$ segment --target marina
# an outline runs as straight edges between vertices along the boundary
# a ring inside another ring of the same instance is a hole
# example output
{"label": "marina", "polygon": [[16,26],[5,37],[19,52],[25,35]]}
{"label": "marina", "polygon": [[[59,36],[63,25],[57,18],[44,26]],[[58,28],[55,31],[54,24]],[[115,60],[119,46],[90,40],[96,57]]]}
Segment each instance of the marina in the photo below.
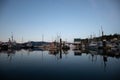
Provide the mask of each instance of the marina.
{"label": "marina", "polygon": [[65,79],[76,80],[82,79],[86,80],[90,79],[105,80],[116,80],[120,79],[117,74],[120,74],[119,66],[120,68],[120,35],[115,36],[113,34],[112,38],[107,40],[108,36],[103,40],[99,40],[102,38],[100,37],[99,37],[97,42],[96,38],[90,39],[83,39],[75,38],[73,43],[64,42],[61,38],[57,41],[51,42],[47,42],[41,41],[37,42],[33,41],[22,43],[17,43],[10,40],[10,38],[8,42],[1,42],[0,45],[0,72],[0,76],[3,80],[5,79],[9,80],[18,79],[18,78],[23,80],[30,79],[46,79],[61,80]]}
{"label": "marina", "polygon": [[0,80],[120,80],[120,22],[120,0],[0,0]]}

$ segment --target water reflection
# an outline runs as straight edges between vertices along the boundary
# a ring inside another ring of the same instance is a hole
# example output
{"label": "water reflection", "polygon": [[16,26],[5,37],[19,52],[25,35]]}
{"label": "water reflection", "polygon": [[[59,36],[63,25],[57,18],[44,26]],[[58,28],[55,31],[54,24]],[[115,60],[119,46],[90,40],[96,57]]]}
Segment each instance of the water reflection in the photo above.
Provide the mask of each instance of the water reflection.
{"label": "water reflection", "polygon": [[77,56],[81,56],[82,54],[81,50],[74,50],[74,55]]}
{"label": "water reflection", "polygon": [[[59,57],[59,59],[63,59],[62,58],[63,53],[65,55],[71,54],[69,53],[74,52],[74,56],[82,56],[82,54],[89,54],[89,57],[88,58],[93,62],[95,62],[97,60],[97,56],[99,56],[103,57],[104,66],[105,64],[106,66],[106,62],[109,60],[106,58],[111,57],[113,57],[117,59],[119,59],[120,57],[120,52],[116,52],[112,51],[112,52],[104,50],[98,50],[94,51],[90,50],[83,50],[85,51],[79,50],[50,50],[49,52],[48,50],[48,55],[60,56]],[[7,56],[11,61],[12,57],[12,56],[16,55],[16,52],[20,52],[23,51],[25,52],[21,52],[25,54],[26,53],[30,55],[30,52],[39,51],[43,53],[44,51],[45,50],[34,48],[36,49],[32,49],[20,50],[12,50],[10,49],[6,51],[0,51],[0,55],[3,54],[7,54]]]}
{"label": "water reflection", "polygon": [[[101,75],[106,77],[106,79],[110,79],[108,77],[114,77],[118,76],[114,74],[111,76],[111,74],[112,72],[117,74],[116,72],[120,66],[119,67],[120,59],[120,53],[118,52],[112,52],[101,50],[91,51],[93,50],[53,50],[45,51],[41,49],[27,49],[25,50],[16,50],[0,51],[0,71],[2,71],[2,73],[0,73],[1,74],[5,76],[9,75],[10,72],[8,72],[9,71],[12,71],[18,73],[15,75],[18,76],[17,74],[21,74],[25,73],[27,77],[28,76],[27,74],[33,75],[39,77],[40,75],[45,76],[50,76],[57,77],[61,76],[60,79],[62,79],[65,77],[72,79],[69,77],[74,77],[73,80],[77,78],[81,79],[85,79],[77,76],[83,75],[80,77],[85,76],[89,76],[87,79],[90,79],[90,75],[91,76],[96,75],[97,77]],[[7,63],[7,62],[5,59],[5,58],[10,61]],[[9,62],[12,62],[12,63],[9,64]],[[7,68],[9,70],[7,71],[6,71]],[[67,57],[67,58],[65,57],[66,55]],[[19,68],[14,68],[17,67]],[[120,73],[119,71],[118,73]],[[13,72],[12,74],[14,74]],[[119,61],[116,61],[117,60]],[[20,72],[22,73],[19,73]]]}
{"label": "water reflection", "polygon": [[105,72],[106,70],[108,60],[109,62],[108,58],[112,58],[119,59],[120,57],[120,52],[118,51],[110,51],[99,49],[101,50],[93,50],[95,51],[91,50],[83,50],[85,51],[81,50],[74,50],[74,56],[82,56],[82,54],[84,54],[88,55],[89,53],[89,57],[88,57],[91,62],[96,62],[97,60],[97,56],[98,56],[102,57],[101,61],[103,62],[104,70]]}
{"label": "water reflection", "polygon": [[66,54],[68,54],[68,50],[64,50],[60,49],[61,50],[50,50],[49,53],[50,55],[59,56],[58,60],[59,59],[62,59],[62,54],[68,55]]}

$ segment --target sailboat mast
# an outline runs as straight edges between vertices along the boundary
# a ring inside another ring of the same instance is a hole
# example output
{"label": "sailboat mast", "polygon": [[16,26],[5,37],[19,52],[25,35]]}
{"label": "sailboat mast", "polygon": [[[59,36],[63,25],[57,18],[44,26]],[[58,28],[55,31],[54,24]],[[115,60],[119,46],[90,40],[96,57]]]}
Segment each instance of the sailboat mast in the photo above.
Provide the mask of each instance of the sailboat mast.
{"label": "sailboat mast", "polygon": [[44,40],[44,35],[42,33],[42,43]]}
{"label": "sailboat mast", "polygon": [[102,36],[104,35],[104,34],[102,26],[101,25]]}
{"label": "sailboat mast", "polygon": [[12,36],[11,34],[12,43],[13,41],[13,33],[11,32]]}

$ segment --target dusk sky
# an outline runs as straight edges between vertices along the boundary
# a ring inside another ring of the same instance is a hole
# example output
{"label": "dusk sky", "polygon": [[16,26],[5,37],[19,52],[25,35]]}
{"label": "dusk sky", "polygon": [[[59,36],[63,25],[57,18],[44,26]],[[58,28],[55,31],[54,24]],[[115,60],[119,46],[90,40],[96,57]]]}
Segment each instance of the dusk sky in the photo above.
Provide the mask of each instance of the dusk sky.
{"label": "dusk sky", "polygon": [[21,42],[23,36],[23,40],[26,41],[41,41],[42,39],[42,35],[44,35],[44,41],[50,41],[54,40],[57,36],[58,34],[64,40],[70,41],[74,41],[72,40],[77,37],[80,38],[86,38],[90,35],[96,34],[96,36],[99,36],[99,30],[101,30],[101,26],[102,26],[105,33],[105,34],[109,34],[120,33],[120,0],[0,0],[0,41],[8,41],[8,38],[10,38],[12,32],[14,36],[14,38],[17,42]]}

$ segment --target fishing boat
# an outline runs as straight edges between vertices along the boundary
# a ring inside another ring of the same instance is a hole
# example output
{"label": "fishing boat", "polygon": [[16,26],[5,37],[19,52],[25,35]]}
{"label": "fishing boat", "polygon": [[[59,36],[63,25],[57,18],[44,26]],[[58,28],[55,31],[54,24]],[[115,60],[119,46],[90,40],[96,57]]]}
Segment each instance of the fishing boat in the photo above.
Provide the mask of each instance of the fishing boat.
{"label": "fishing boat", "polygon": [[91,50],[97,50],[98,49],[98,45],[97,42],[93,42],[93,41],[89,44],[88,48]]}

